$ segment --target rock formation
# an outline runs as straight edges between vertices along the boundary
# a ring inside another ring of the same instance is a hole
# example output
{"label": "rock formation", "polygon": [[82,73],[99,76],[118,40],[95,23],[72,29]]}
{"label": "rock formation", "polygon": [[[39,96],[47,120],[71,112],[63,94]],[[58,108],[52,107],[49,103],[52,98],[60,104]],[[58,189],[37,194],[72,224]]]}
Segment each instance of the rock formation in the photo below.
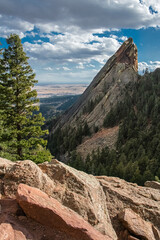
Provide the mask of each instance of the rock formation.
{"label": "rock formation", "polygon": [[108,213],[106,204],[105,200],[105,196],[101,186],[98,180],[93,176],[76,170],[56,160],[52,160],[50,164],[48,163],[40,164],[39,167],[31,161],[27,160],[21,162],[19,161],[14,163],[12,167],[8,169],[3,177],[3,187],[1,193],[7,197],[15,197],[19,184],[23,183],[41,190],[50,196],[60,201],[62,204],[78,213],[80,215],[93,226],[98,230],[104,234],[108,234],[113,239],[117,238],[114,230],[111,224],[110,218]]}
{"label": "rock formation", "polygon": [[65,233],[49,227],[43,225],[37,222],[25,215],[23,211],[17,203],[15,199],[3,199],[1,200],[0,201],[1,206],[0,223],[0,240],[54,240],[76,240],[72,237],[68,238],[68,237]]}
{"label": "rock formation", "polygon": [[[33,162],[29,160],[24,160],[26,161],[18,161],[14,164],[7,170],[3,179],[3,189],[4,195],[8,196],[9,197],[14,197],[17,191],[17,190],[19,183],[25,183],[30,186],[35,187],[43,191],[49,195],[53,195],[54,184],[52,180],[45,174],[44,174],[38,166]],[[0,168],[1,170],[1,165]]]}
{"label": "rock formation", "polygon": [[28,160],[21,162],[17,162],[13,163],[5,159],[1,159],[0,169],[1,175],[0,174],[1,188],[0,211],[0,240],[53,240],[97,240],[101,239],[112,240],[160,240],[160,190],[149,187],[141,187],[135,184],[113,177],[95,177],[76,170],[54,159],[51,163],[43,163],[38,166]]}
{"label": "rock formation", "polygon": [[[110,58],[104,66],[95,77],[87,89],[67,113],[62,117],[61,122],[57,125],[66,125],[70,124],[74,125],[77,120],[82,123],[86,120],[90,128],[94,126],[102,127],[104,118],[111,108],[114,105],[123,98],[123,93],[122,93],[124,89],[126,84],[131,81],[136,81],[137,79],[138,64],[137,59],[137,48],[135,44],[134,45],[133,40],[134,39],[130,38],[126,41],[125,41],[115,54]],[[95,107],[90,113],[86,114],[82,113],[86,105],[87,107],[88,102],[92,100],[94,102],[98,95],[101,99]]]}
{"label": "rock formation", "polygon": [[149,222],[143,220],[140,216],[130,209],[125,209],[124,211],[118,214],[118,217],[119,219],[122,223],[125,228],[128,229],[130,233],[137,237],[141,239],[151,240],[160,239],[160,236],[156,228]]}
{"label": "rock formation", "polygon": [[109,232],[114,239],[116,239],[116,236],[111,225],[110,218],[107,210],[107,206],[105,200],[105,196],[102,188],[98,180],[93,176],[77,170],[66,165],[56,160],[52,160],[52,162],[50,163],[39,164],[39,166],[43,172],[47,174],[54,183],[55,186],[54,191],[54,197],[59,200],[62,204],[78,213],[80,215],[93,226],[98,230],[104,234]]}
{"label": "rock formation", "polygon": [[56,200],[51,198],[41,191],[39,189],[33,188],[23,184],[20,184],[18,188],[17,195],[17,200],[20,205],[26,214],[28,216],[35,220],[43,225],[45,225],[58,230],[65,233],[69,238],[85,240],[109,240],[114,239],[107,236],[102,235],[101,233],[96,230],[81,217],[77,214],[69,209],[65,207]]}
{"label": "rock formation", "polygon": [[117,232],[120,228],[121,230],[121,225],[117,217],[116,216],[122,211],[126,208],[130,208],[135,212],[141,216],[144,220],[152,222],[159,230],[160,228],[160,190],[147,187],[143,187],[139,186],[138,185],[133,183],[129,183],[124,180],[114,177],[101,176],[96,178],[100,181],[106,196],[107,206],[112,223]]}
{"label": "rock formation", "polygon": [[[67,126],[68,132],[70,126],[76,129],[80,125],[83,127],[85,123],[87,123],[92,134],[94,134],[94,129],[97,128],[100,130],[102,129],[104,120],[107,114],[117,103],[123,100],[125,93],[125,86],[130,82],[137,81],[138,76],[137,71],[138,71],[137,52],[137,46],[133,43],[133,39],[129,38],[128,40],[124,42],[117,52],[110,58],[104,66],[95,77],[91,83],[85,91],[76,102],[57,122],[53,127],[53,128],[50,134],[51,136],[59,126],[61,129],[65,129]],[[101,147],[100,143],[104,140],[106,143],[110,142],[106,133],[106,137],[103,136],[101,141],[95,141],[96,148]],[[80,153],[85,152],[81,155],[87,155],[87,153],[92,151],[86,146],[87,150],[83,151],[83,146],[81,146],[81,149],[78,149]],[[118,133],[117,131],[112,140],[112,147],[115,145],[117,138]],[[87,109],[89,108],[91,101],[92,103],[92,109],[88,111]],[[85,139],[84,144],[85,146]]]}

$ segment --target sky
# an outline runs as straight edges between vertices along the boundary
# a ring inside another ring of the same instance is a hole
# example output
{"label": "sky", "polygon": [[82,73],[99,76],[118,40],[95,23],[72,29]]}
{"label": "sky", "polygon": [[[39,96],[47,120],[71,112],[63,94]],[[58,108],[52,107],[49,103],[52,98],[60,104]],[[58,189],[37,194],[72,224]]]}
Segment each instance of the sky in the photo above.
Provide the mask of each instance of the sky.
{"label": "sky", "polygon": [[36,78],[41,84],[82,83],[89,84],[97,73],[106,62],[127,38],[132,37],[138,48],[139,73],[147,68],[151,71],[160,66],[160,0],[0,0],[0,40],[2,47],[6,47],[5,39],[11,34],[15,33],[19,35],[23,44],[24,50],[29,58],[29,63],[36,74]]}

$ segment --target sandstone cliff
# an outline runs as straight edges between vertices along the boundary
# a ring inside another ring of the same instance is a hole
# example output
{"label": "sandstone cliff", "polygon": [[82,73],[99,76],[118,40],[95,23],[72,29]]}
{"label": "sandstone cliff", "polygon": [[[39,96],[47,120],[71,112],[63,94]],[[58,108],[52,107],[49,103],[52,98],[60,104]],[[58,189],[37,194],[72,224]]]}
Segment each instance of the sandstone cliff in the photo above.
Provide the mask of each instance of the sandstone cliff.
{"label": "sandstone cliff", "polygon": [[[73,128],[73,126],[77,126],[77,124],[87,122],[91,130],[95,126],[101,128],[103,124],[104,119],[106,115],[110,110],[118,101],[122,100],[124,94],[123,93],[126,84],[131,81],[136,81],[137,79],[138,64],[137,57],[137,48],[135,44],[134,45],[133,40],[134,39],[130,38],[126,41],[125,41],[115,54],[110,58],[104,66],[95,77],[89,86],[82,95],[73,106],[69,109],[67,113],[63,115],[61,119],[58,123],[56,127],[61,126],[65,127],[71,124]],[[94,106],[91,112],[85,112],[85,108],[86,110],[91,100]]]}
{"label": "sandstone cliff", "polygon": [[0,240],[53,240],[117,240],[160,240],[160,191],[151,187],[154,183],[147,183],[147,187],[140,187],[135,184],[127,182],[118,178],[110,177],[95,177],[76,170],[54,159],[51,163],[43,163],[38,166],[29,160],[14,163],[0,157],[0,188],[1,192],[0,203]]}

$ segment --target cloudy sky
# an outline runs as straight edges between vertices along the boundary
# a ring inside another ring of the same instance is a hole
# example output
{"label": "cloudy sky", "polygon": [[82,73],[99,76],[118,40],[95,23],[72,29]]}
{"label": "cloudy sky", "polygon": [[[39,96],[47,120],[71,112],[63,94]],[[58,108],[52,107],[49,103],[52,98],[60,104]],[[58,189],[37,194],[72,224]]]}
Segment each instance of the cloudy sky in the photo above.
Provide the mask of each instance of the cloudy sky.
{"label": "cloudy sky", "polygon": [[160,66],[160,0],[66,0],[0,0],[0,41],[5,48],[5,38],[12,33],[17,33],[21,37],[24,49],[30,58],[29,62],[36,73],[36,77],[39,83],[89,83],[95,75],[108,59],[120,46],[128,37],[132,37],[138,48],[139,70],[141,73],[147,66],[151,71]]}

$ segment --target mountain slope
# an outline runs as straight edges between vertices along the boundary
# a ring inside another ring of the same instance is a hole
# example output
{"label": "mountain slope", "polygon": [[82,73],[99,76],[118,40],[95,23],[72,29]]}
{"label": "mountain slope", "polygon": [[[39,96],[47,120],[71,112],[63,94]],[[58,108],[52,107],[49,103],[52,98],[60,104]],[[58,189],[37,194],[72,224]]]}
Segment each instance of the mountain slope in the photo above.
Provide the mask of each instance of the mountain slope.
{"label": "mountain slope", "polygon": [[[160,125],[159,121],[160,117],[160,69],[157,69],[152,73],[145,72],[144,76],[137,75],[137,49],[130,38],[121,47],[113,57],[108,62],[96,77],[86,91],[73,107],[65,115],[59,122],[57,129],[54,133],[50,135],[49,144],[50,149],[55,156],[61,160],[68,161],[71,166],[95,175],[102,175],[117,176],[126,180],[143,185],[145,181],[149,180],[160,179]],[[104,83],[109,85],[108,89],[102,98],[93,105],[93,98],[96,99]],[[86,97],[87,101],[82,101]],[[91,104],[87,107],[89,101]],[[103,109],[103,102],[105,106]],[[115,56],[121,56],[120,58]],[[115,77],[113,82],[113,76]]]}
{"label": "mountain slope", "polygon": [[[78,157],[78,153],[73,155],[71,161],[71,165],[77,168],[82,169],[89,173],[97,175],[102,175],[117,176],[131,182],[135,182],[141,185],[143,185],[145,181],[149,180],[160,179],[160,125],[159,121],[160,117],[160,69],[156,69],[153,73],[147,73],[143,76],[139,76],[138,81],[130,83],[126,86],[125,96],[122,102],[116,104],[107,115],[104,122],[104,126],[109,130],[119,126],[118,138],[117,139],[115,149],[110,150],[107,146],[100,149],[95,146],[94,151],[90,152],[90,153],[85,160],[85,164],[80,164],[80,161],[82,161],[83,157]],[[79,150],[80,146],[85,144],[85,142],[78,146],[77,150]]]}
{"label": "mountain slope", "polygon": [[[57,157],[62,160],[68,159],[68,153],[76,149],[76,147],[82,143],[82,141],[85,146],[85,142],[91,134],[93,138],[95,133],[99,132],[99,137],[96,141],[94,145],[95,149],[105,147],[100,143],[107,143],[111,140],[112,144],[107,144],[110,148],[114,148],[116,141],[117,141],[118,131],[114,134],[112,134],[112,128],[110,131],[112,136],[112,140],[110,139],[110,135],[102,136],[101,138],[101,132],[103,132],[103,127],[106,116],[110,111],[117,103],[121,102],[124,98],[126,90],[126,85],[130,82],[136,82],[138,78],[138,74],[137,49],[136,45],[133,43],[133,39],[130,38],[126,41],[125,41],[115,54],[110,58],[104,66],[95,77],[91,83],[85,91],[67,112],[63,114],[61,118],[57,119],[57,123],[52,123],[52,128],[50,132],[49,141],[48,146],[53,155]],[[92,149],[89,147],[82,157],[86,157],[87,153],[91,153]]]}

